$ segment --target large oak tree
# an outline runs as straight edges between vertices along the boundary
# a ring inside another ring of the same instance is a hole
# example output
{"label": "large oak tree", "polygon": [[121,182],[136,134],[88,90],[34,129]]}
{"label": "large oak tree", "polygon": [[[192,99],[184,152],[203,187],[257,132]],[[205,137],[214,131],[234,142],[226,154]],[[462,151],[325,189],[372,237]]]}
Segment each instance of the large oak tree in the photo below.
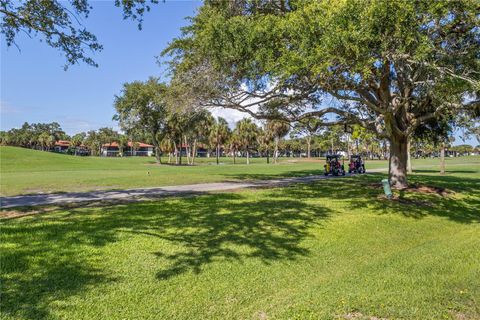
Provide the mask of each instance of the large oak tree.
{"label": "large oak tree", "polygon": [[183,32],[181,37],[173,41],[164,53],[172,56],[173,80],[197,95],[199,104],[219,106],[240,110],[258,118],[296,121],[315,116],[327,125],[344,123],[359,124],[390,142],[390,181],[395,188],[407,187],[406,165],[408,140],[419,126],[426,122],[441,119],[443,114],[457,112],[478,106],[480,70],[480,6],[477,0],[436,1],[422,0],[345,0],[341,1],[313,0],[292,1],[285,0],[255,1],[240,0],[224,2],[207,1]]}
{"label": "large oak tree", "polygon": [[167,100],[166,96],[168,88],[166,84],[159,82],[158,78],[151,78],[145,82],[137,81],[124,84],[121,94],[115,96],[114,104],[116,111],[113,119],[119,121],[120,126],[126,133],[137,132],[149,136],[153,143],[155,150],[156,161],[159,165],[161,162],[160,143],[162,139],[161,135],[165,133],[165,127],[167,126],[169,111],[168,113]]}

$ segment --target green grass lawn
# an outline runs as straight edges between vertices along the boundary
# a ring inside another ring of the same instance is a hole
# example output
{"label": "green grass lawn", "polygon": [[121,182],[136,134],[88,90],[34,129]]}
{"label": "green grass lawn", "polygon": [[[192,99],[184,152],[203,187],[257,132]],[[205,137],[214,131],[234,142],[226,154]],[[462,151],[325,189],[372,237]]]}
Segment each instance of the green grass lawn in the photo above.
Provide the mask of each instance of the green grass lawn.
{"label": "green grass lawn", "polygon": [[[118,189],[142,187],[148,187],[250,179],[263,179],[323,173],[323,161],[318,160],[308,161],[296,158],[282,158],[280,164],[267,164],[265,159],[254,158],[251,165],[245,165],[245,158],[237,158],[239,164],[233,165],[231,158],[221,158],[222,164],[217,166],[214,158],[198,158],[196,166],[189,166],[155,165],[153,158],[136,157],[119,158],[77,157],[72,156],[12,147],[0,147],[0,194],[4,196],[48,192],[85,191],[103,189]],[[455,159],[448,159],[447,164],[454,163],[473,163],[480,166],[480,157],[466,157]],[[414,164],[423,167],[438,166],[438,159],[415,160]],[[386,161],[366,161],[367,169],[388,167]]]}
{"label": "green grass lawn", "polygon": [[453,192],[444,197],[437,194],[404,193],[401,199],[390,201],[381,198],[382,189],[377,185],[383,174],[377,174],[341,179],[333,179],[281,188],[253,190],[98,207],[94,205],[60,210],[49,213],[1,221],[0,239],[1,265],[1,319],[375,319],[480,319],[480,167],[450,164],[447,176],[437,176],[435,168],[423,169],[411,178],[411,182],[445,187]]}

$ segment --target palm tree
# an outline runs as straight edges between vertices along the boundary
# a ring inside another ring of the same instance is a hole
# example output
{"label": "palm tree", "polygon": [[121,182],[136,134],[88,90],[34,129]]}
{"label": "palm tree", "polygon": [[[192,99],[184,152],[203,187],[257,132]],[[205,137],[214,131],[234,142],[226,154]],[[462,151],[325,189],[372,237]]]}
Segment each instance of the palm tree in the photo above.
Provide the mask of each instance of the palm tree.
{"label": "palm tree", "polygon": [[250,164],[249,157],[250,149],[254,147],[257,142],[257,138],[259,129],[255,123],[253,123],[251,119],[246,118],[239,121],[235,129],[239,138],[240,144],[246,153],[247,164]]}
{"label": "palm tree", "polygon": [[241,147],[241,138],[236,130],[232,132],[228,141],[228,147],[233,156],[233,164],[236,164],[236,156],[238,151]]}
{"label": "palm tree", "polygon": [[193,110],[189,126],[190,128],[188,134],[190,140],[186,142],[189,147],[191,156],[190,157],[190,164],[193,165],[194,163],[197,151],[197,145],[200,141],[200,143],[208,144],[209,142],[212,130],[215,123],[215,120],[209,111],[204,109]]}
{"label": "palm tree", "polygon": [[266,152],[266,159],[267,163],[270,163],[270,158],[269,156],[270,152],[271,144],[273,140],[272,133],[265,129],[265,130],[260,129],[259,134],[257,138],[258,143],[261,150]]}
{"label": "palm tree", "polygon": [[46,141],[46,146],[47,144],[48,150],[50,150],[55,146],[56,139],[54,135],[48,135],[48,137]]}
{"label": "palm tree", "polygon": [[231,133],[230,129],[227,122],[224,118],[218,117],[217,121],[216,121],[211,130],[210,137],[210,141],[211,145],[215,145],[216,147],[216,161],[217,165],[219,164],[220,146],[223,144],[225,144],[229,137]]}
{"label": "palm tree", "polygon": [[85,133],[80,133],[74,135],[71,140],[71,143],[74,148],[74,155],[77,155],[77,151],[78,147],[80,147],[83,143],[85,139],[86,135]]}
{"label": "palm tree", "polygon": [[173,140],[168,137],[165,137],[165,138],[161,140],[160,145],[161,151],[167,153],[169,157],[168,160],[169,165],[171,162],[171,158],[172,154],[175,150]]}
{"label": "palm tree", "polygon": [[267,129],[274,138],[275,143],[274,158],[274,163],[278,163],[278,147],[280,139],[282,138],[289,132],[290,128],[289,124],[286,122],[274,120],[267,122]]}
{"label": "palm tree", "polygon": [[121,134],[123,135],[119,135],[118,140],[119,152],[119,156],[123,157],[124,156],[124,152],[127,147],[128,149],[128,144],[129,140],[128,136]]}
{"label": "palm tree", "polygon": [[38,136],[37,141],[38,139],[38,144],[41,146],[42,150],[42,151],[46,151],[46,148],[48,144],[48,139],[49,141],[50,136],[47,132],[43,132]]}
{"label": "palm tree", "polygon": [[173,112],[168,115],[167,122],[165,129],[165,137],[171,139],[174,145],[175,161],[175,165],[181,165],[182,161],[182,143],[184,132],[187,128],[187,126],[185,126],[186,118],[185,114],[181,112]]}

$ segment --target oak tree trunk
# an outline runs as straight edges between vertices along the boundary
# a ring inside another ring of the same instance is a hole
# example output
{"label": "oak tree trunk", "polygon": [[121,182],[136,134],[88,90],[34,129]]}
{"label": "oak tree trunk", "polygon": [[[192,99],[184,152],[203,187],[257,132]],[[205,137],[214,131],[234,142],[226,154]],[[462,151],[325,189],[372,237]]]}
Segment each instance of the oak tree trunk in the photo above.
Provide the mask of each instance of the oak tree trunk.
{"label": "oak tree trunk", "polygon": [[156,162],[157,164],[161,164],[161,155],[160,148],[157,146],[155,146],[155,154]]}
{"label": "oak tree trunk", "polygon": [[389,173],[389,178],[391,186],[396,189],[404,189],[408,187],[407,178],[407,138],[402,136],[396,135],[392,135],[390,142],[390,150]]}
{"label": "oak tree trunk", "polygon": [[[153,143],[155,151],[155,155],[156,161],[157,164],[161,164],[161,153],[159,143],[156,137],[156,135],[154,132],[152,135],[153,139]],[[123,148],[122,150],[122,156],[123,154]]]}

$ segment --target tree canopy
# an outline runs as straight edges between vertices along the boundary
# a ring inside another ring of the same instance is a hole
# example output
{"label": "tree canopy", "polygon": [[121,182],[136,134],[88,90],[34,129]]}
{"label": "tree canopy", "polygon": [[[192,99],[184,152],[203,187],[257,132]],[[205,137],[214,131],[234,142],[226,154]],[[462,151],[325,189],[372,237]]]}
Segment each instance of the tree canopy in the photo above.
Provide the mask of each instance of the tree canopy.
{"label": "tree canopy", "polygon": [[171,43],[163,54],[172,56],[173,81],[181,82],[184,88],[195,92],[200,104],[220,106],[240,110],[258,118],[296,121],[316,116],[326,125],[346,123],[360,125],[375,133],[379,137],[388,139],[391,147],[390,179],[395,188],[407,187],[406,170],[407,142],[417,128],[428,121],[441,119],[444,114],[466,112],[478,107],[480,72],[480,25],[478,0],[442,1],[411,1],[403,0],[381,1],[348,0],[344,1],[243,1],[227,2],[207,1],[183,32],[182,36]]}
{"label": "tree canopy", "polygon": [[163,138],[158,135],[162,133],[167,125],[168,117],[167,104],[166,100],[167,86],[156,78],[151,78],[145,82],[137,81],[130,83],[125,83],[121,94],[115,97],[115,104],[116,113],[113,120],[118,120],[121,128],[128,133],[135,131],[149,136],[155,146],[157,162],[160,163],[160,142]]}

